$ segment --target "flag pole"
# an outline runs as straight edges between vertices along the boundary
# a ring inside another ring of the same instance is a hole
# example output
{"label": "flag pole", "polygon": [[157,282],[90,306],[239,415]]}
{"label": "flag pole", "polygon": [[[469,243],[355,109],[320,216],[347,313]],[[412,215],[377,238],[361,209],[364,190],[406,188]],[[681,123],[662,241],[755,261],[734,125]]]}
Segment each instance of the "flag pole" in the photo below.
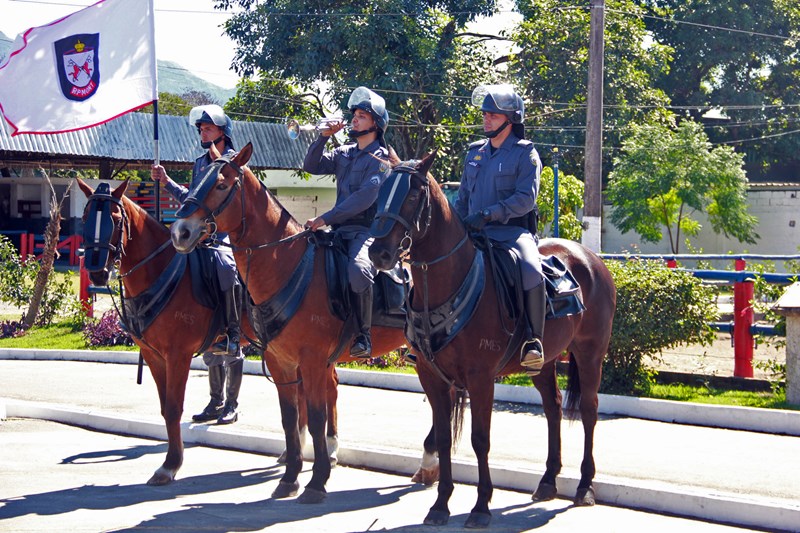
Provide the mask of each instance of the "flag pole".
{"label": "flag pole", "polygon": [[[158,100],[153,100],[153,115],[154,119],[153,123],[154,129],[154,165],[160,165],[159,142],[158,111]],[[155,211],[155,216],[158,221],[161,221],[161,186],[160,182],[156,182],[154,189]]]}

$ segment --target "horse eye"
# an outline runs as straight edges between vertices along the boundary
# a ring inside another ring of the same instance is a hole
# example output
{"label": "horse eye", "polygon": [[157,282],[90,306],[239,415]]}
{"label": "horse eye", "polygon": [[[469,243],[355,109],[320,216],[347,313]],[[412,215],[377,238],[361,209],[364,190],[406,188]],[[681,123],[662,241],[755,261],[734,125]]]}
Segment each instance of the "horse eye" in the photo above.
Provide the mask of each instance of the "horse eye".
{"label": "horse eye", "polygon": [[216,186],[216,188],[217,190],[222,191],[226,190],[228,188],[226,184],[225,183],[221,183]]}

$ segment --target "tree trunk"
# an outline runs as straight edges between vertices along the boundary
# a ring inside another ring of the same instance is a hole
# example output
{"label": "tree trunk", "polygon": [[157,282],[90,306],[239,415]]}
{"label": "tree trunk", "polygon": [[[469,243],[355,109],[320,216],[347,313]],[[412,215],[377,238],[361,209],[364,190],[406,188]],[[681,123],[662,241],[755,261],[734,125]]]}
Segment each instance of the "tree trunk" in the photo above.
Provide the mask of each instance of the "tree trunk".
{"label": "tree trunk", "polygon": [[68,193],[58,200],[48,174],[45,171],[44,175],[50,188],[51,196],[50,209],[49,213],[50,217],[44,236],[45,240],[41,263],[34,286],[34,290],[30,304],[24,319],[26,329],[32,327],[38,315],[41,303],[47,286],[47,282],[53,270],[53,266],[57,253],[57,247],[60,231],[61,218],[60,213],[62,204]]}

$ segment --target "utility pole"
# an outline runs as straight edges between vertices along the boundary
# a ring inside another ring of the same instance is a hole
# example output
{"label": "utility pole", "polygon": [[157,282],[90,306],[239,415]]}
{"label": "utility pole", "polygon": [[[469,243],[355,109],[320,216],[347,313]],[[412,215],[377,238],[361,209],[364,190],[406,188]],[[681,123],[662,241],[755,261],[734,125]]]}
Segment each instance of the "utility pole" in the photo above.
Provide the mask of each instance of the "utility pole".
{"label": "utility pole", "polygon": [[604,20],[605,0],[590,0],[590,11],[589,73],[588,78],[587,110],[584,183],[584,206],[582,243],[595,252],[601,252],[602,172],[602,138],[604,39]]}

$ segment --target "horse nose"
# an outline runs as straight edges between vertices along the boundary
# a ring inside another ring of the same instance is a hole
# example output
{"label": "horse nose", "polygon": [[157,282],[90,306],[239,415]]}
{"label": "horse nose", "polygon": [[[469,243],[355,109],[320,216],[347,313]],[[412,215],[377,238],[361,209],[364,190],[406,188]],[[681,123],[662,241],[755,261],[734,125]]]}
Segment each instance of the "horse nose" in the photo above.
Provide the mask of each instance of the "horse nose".
{"label": "horse nose", "polygon": [[174,247],[178,252],[187,253],[191,250],[190,241],[192,234],[190,230],[183,224],[181,220],[179,220],[172,224],[170,231],[171,238]]}
{"label": "horse nose", "polygon": [[369,249],[369,257],[377,269],[382,270],[388,270],[392,268],[395,262],[392,259],[392,254],[384,247],[374,243]]}

